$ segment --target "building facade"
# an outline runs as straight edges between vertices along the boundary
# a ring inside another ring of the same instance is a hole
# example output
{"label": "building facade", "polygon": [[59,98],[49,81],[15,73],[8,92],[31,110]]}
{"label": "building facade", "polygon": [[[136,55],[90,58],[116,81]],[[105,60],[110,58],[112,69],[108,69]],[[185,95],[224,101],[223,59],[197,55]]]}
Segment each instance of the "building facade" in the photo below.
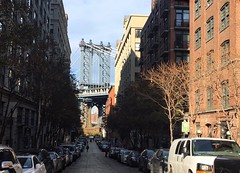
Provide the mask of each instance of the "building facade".
{"label": "building facade", "polygon": [[58,56],[63,58],[66,63],[66,65],[70,67],[70,58],[71,50],[69,41],[68,36],[68,15],[65,13],[63,4],[62,0],[51,0],[50,22],[50,35],[51,37],[54,41],[56,45],[56,50],[55,50],[58,54]]}
{"label": "building facade", "polygon": [[115,58],[115,91],[117,99],[117,103],[120,99],[122,95],[123,97],[125,88],[132,82],[135,81],[140,72],[140,45],[141,31],[148,17],[147,15],[129,15],[131,16],[126,16],[124,19],[124,29],[122,38],[119,42],[117,46],[117,54]]}
{"label": "building facade", "polygon": [[240,7],[240,2],[235,0],[218,0],[220,1],[209,0],[205,1],[201,0],[197,0],[193,1],[190,1],[190,35],[191,40],[190,45],[190,93],[190,102],[189,106],[190,112],[190,136],[196,136],[230,138],[237,140],[239,143],[239,102],[240,98],[239,93],[240,85],[239,81],[240,77],[240,65],[239,61],[240,49],[240,34],[239,30],[240,26],[240,14],[237,12]]}
{"label": "building facade", "polygon": [[[15,149],[20,149],[33,147],[33,139],[40,122],[40,115],[37,110],[38,104],[34,102],[32,97],[28,91],[23,92],[24,85],[29,77],[27,73],[23,80],[19,80],[12,75],[12,69],[1,61],[0,66],[0,128],[5,127],[5,131],[1,140],[3,144],[9,145]],[[1,8],[6,8],[6,4],[13,7],[16,6],[29,10],[19,13],[13,11],[12,15],[8,15],[8,12],[0,16],[9,16],[9,19],[0,18],[0,32],[4,32],[12,29],[9,24],[21,25],[25,22],[31,23],[34,27],[38,28],[37,37],[32,39],[32,45],[43,40],[48,44],[50,37],[50,27],[52,23],[63,26],[59,30],[60,34],[54,35],[54,39],[58,40],[58,44],[65,52],[65,57],[68,61],[70,66],[70,49],[67,37],[66,18],[63,7],[62,1],[46,0],[40,0],[32,1],[27,0],[15,1],[0,1]],[[27,47],[23,44],[24,40],[18,45],[10,50],[16,54],[9,54],[8,57],[22,58],[25,59],[27,64],[27,60],[31,55],[31,50],[33,46]],[[60,10],[58,11],[62,12],[57,14],[58,18],[63,19],[57,21],[52,19],[51,10],[58,2]],[[40,141],[45,139],[42,133]],[[12,85],[14,79],[17,84]],[[7,43],[1,42],[1,46]],[[4,57],[3,51],[0,57]],[[43,133],[47,130],[44,127]],[[1,10],[1,15],[5,10]]]}
{"label": "building facade", "polygon": [[150,15],[145,25],[142,30],[141,41],[141,63],[142,71],[145,71],[153,67],[161,62],[172,62],[189,61],[189,0],[152,0],[152,10]]}

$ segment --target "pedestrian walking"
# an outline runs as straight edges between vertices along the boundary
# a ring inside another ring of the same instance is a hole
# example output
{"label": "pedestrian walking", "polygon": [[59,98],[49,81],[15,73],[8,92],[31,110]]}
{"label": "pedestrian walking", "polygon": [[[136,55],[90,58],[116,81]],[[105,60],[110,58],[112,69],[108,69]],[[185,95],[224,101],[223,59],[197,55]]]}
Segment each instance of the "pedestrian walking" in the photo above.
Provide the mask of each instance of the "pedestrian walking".
{"label": "pedestrian walking", "polygon": [[87,153],[89,149],[89,145],[86,146],[87,151]]}
{"label": "pedestrian walking", "polygon": [[107,157],[108,156],[109,148],[108,146],[105,150],[105,157]]}

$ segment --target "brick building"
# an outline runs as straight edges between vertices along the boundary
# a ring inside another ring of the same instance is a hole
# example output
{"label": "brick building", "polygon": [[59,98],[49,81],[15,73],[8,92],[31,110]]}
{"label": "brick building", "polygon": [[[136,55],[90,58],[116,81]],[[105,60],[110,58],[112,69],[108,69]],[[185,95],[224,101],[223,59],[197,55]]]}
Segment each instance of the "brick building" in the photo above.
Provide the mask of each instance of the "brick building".
{"label": "brick building", "polygon": [[190,77],[191,81],[190,88],[190,102],[189,106],[190,112],[190,136],[196,136],[230,138],[237,140],[239,143],[239,105],[240,97],[239,93],[240,85],[239,81],[240,75],[240,64],[239,60],[240,48],[240,15],[237,9],[240,9],[240,2],[235,0],[219,0],[215,1],[211,0],[195,0],[190,2],[190,58]]}
{"label": "brick building", "polygon": [[145,71],[162,62],[172,62],[189,61],[189,0],[152,0],[152,10],[150,15],[147,21],[142,30],[141,35],[141,71]]}

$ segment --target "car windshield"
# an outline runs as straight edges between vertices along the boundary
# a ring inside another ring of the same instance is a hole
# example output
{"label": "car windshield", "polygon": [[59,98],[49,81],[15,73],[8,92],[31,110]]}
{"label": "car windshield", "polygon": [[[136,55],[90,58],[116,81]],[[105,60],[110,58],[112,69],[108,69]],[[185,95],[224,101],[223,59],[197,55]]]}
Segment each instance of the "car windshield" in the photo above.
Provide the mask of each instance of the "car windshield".
{"label": "car windshield", "polygon": [[30,157],[22,157],[17,159],[19,160],[19,161],[22,166],[23,169],[32,168],[32,162]]}
{"label": "car windshield", "polygon": [[216,140],[194,140],[192,146],[193,144],[193,155],[211,155],[216,156],[221,155],[238,156],[240,155],[240,149],[237,143],[232,141]]}
{"label": "car windshield", "polygon": [[163,154],[163,158],[167,160],[169,155],[169,152],[168,151],[164,151]]}
{"label": "car windshield", "polygon": [[63,146],[64,148],[68,148],[70,150],[68,151],[74,152],[75,150],[76,149],[72,146]]}
{"label": "car windshield", "polygon": [[148,158],[151,158],[155,152],[152,150],[148,150],[147,155]]}
{"label": "car windshield", "polygon": [[14,164],[14,159],[13,155],[10,150],[6,149],[1,149],[0,152],[0,163],[3,161],[12,161]]}
{"label": "car windshield", "polygon": [[50,156],[52,160],[56,159],[56,157],[54,153],[50,152]]}
{"label": "car windshield", "polygon": [[137,152],[133,152],[132,155],[136,157],[139,157],[140,154]]}

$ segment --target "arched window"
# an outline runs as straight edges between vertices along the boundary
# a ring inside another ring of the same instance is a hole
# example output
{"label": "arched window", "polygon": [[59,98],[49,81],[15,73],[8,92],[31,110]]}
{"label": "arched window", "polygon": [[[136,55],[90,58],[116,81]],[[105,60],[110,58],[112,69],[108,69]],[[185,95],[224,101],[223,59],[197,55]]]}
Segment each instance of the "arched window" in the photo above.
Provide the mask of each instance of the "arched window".
{"label": "arched window", "polygon": [[207,31],[206,35],[207,33],[207,41],[208,41],[214,37],[214,19],[212,15],[207,21],[206,25],[207,23],[206,33]]}
{"label": "arched window", "polygon": [[228,2],[224,4],[220,10],[220,20],[221,18],[220,25],[220,29],[221,31],[228,27],[229,25],[229,2]]}
{"label": "arched window", "polygon": [[222,65],[226,65],[228,63],[230,54],[230,44],[229,40],[227,40],[223,42],[220,47],[221,51],[220,49],[221,55],[221,61]]}
{"label": "arched window", "polygon": [[195,32],[195,49],[198,49],[201,45],[201,28],[199,27]]}

